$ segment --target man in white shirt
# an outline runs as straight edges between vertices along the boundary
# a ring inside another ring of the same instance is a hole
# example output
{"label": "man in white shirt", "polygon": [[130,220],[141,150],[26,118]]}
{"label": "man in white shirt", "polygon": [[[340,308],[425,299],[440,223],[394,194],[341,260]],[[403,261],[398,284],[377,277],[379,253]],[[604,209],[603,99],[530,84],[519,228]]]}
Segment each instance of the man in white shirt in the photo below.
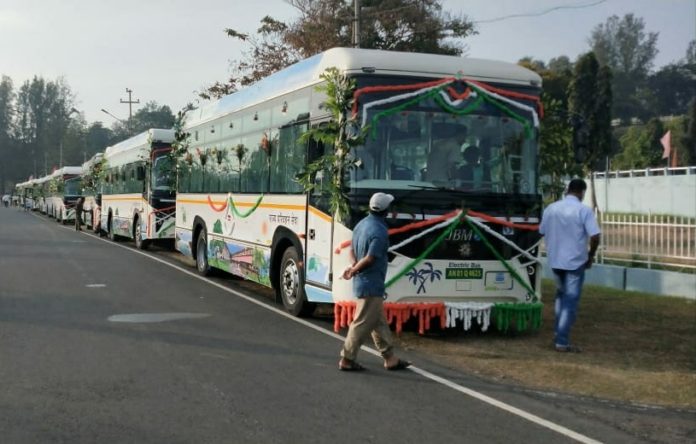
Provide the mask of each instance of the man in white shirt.
{"label": "man in white shirt", "polygon": [[566,196],[561,200],[550,205],[544,211],[539,231],[545,238],[548,262],[553,271],[557,287],[555,305],[555,349],[560,352],[580,352],[579,348],[570,343],[570,330],[576,318],[577,309],[581,294],[585,270],[591,267],[600,239],[600,230],[592,210],[582,203],[587,186],[583,179],[574,179],[569,182]]}

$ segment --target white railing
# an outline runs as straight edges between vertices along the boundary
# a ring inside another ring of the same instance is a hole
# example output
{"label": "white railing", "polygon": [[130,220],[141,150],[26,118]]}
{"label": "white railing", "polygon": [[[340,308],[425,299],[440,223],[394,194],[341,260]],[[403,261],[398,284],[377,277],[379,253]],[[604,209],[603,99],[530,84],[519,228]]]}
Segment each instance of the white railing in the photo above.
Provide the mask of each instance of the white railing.
{"label": "white railing", "polygon": [[595,179],[602,179],[606,177],[611,178],[640,177],[657,176],[684,175],[692,175],[696,174],[696,166],[690,166],[686,167],[674,167],[652,168],[633,170],[623,170],[603,172],[593,172]]}
{"label": "white railing", "polygon": [[602,213],[599,219],[602,231],[601,245],[598,254],[598,260],[601,264],[607,261],[614,261],[646,264],[649,269],[655,266],[665,266],[683,268],[696,269],[696,219],[678,216],[626,214],[608,214]]}

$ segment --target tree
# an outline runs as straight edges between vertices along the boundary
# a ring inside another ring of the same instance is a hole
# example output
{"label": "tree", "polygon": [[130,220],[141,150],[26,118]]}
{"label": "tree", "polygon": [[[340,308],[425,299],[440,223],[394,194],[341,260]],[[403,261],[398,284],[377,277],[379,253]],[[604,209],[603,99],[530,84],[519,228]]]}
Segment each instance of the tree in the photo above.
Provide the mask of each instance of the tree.
{"label": "tree", "polygon": [[4,195],[7,178],[7,174],[13,167],[14,162],[13,149],[12,132],[14,92],[12,81],[8,76],[3,76],[0,80],[0,190]]}
{"label": "tree", "polygon": [[694,97],[689,104],[688,114],[684,126],[685,128],[684,135],[681,139],[684,149],[683,151],[689,153],[689,157],[687,161],[690,166],[696,163],[696,97]]}
{"label": "tree", "polygon": [[70,88],[64,80],[60,78],[55,81],[48,81],[36,75],[32,80],[26,82],[20,87],[16,100],[16,110],[15,133],[20,151],[19,155],[27,163],[33,161],[33,165],[24,165],[22,169],[33,171],[34,175],[41,173],[47,173],[51,166],[58,165],[60,160],[60,147],[71,120],[74,99]]}
{"label": "tree", "polygon": [[687,49],[684,61],[687,64],[692,64],[690,65],[696,64],[696,39],[690,41]]}
{"label": "tree", "polygon": [[[251,84],[293,63],[333,47],[344,47],[351,46],[353,15],[352,1],[340,0],[285,0],[299,12],[299,18],[288,24],[267,16],[263,18],[255,36],[232,29],[224,29],[227,35],[246,44],[249,48],[244,51],[242,59],[232,62],[232,73],[226,81],[213,83],[198,94],[204,99],[219,98],[235,91],[238,87]],[[461,39],[476,33],[473,23],[463,16],[455,17],[444,11],[438,0],[364,0],[361,18],[361,47],[366,48],[459,55],[465,50]]]}
{"label": "tree", "polygon": [[626,14],[622,19],[615,15],[607,19],[606,23],[597,25],[593,30],[589,39],[590,46],[600,64],[611,67],[614,78],[612,86],[615,97],[613,111],[616,116],[624,119],[645,114],[646,110],[636,96],[636,92],[644,83],[653,65],[654,59],[658,51],[656,46],[659,33],[652,32],[646,33],[644,19],[636,17],[632,14]]}
{"label": "tree", "polygon": [[696,64],[674,63],[665,66],[648,78],[646,91],[653,116],[662,116],[686,114],[690,100],[696,96]]}
{"label": "tree", "polygon": [[91,124],[85,131],[85,139],[87,155],[90,159],[92,155],[105,150],[105,148],[109,146],[110,142],[113,138],[113,132],[108,128],[104,127],[102,122],[98,121]]}
{"label": "tree", "polygon": [[572,129],[569,123],[567,110],[562,102],[545,93],[542,96],[542,101],[545,111],[545,116],[541,123],[539,157],[541,174],[547,177],[542,184],[542,191],[545,196],[550,196],[552,200],[557,200],[561,195],[564,188],[564,179],[579,173],[574,157],[572,143]]}
{"label": "tree", "polygon": [[159,105],[154,100],[147,103],[133,115],[130,121],[120,121],[115,123],[112,127],[114,141],[118,141],[123,140],[152,128],[158,128],[169,129],[173,127],[175,119],[170,107],[166,105]]}
{"label": "tree", "polygon": [[575,65],[573,77],[569,87],[569,109],[570,113],[582,119],[583,125],[574,133],[574,138],[581,143],[579,158],[586,172],[590,177],[593,201],[593,208],[597,209],[593,177],[592,172],[596,168],[598,161],[609,154],[611,146],[611,123],[612,81],[611,70],[606,66],[601,68],[593,52],[590,52],[579,57]]}
{"label": "tree", "polygon": [[572,73],[573,68],[573,64],[570,60],[568,56],[563,55],[550,59],[547,66],[549,71],[557,73],[563,73],[567,72]]}
{"label": "tree", "polygon": [[563,109],[567,110],[567,93],[569,84],[572,77],[572,69],[573,65],[567,56],[563,55],[552,59],[547,64],[540,60],[536,60],[529,56],[519,59],[518,64],[536,72],[542,77],[544,93],[548,95],[550,99],[560,101]]}
{"label": "tree", "polygon": [[656,118],[652,118],[646,125],[630,127],[620,140],[623,149],[612,161],[614,168],[619,169],[640,169],[654,167],[664,166],[665,162],[662,158],[663,151],[660,140],[666,131],[661,121]]}

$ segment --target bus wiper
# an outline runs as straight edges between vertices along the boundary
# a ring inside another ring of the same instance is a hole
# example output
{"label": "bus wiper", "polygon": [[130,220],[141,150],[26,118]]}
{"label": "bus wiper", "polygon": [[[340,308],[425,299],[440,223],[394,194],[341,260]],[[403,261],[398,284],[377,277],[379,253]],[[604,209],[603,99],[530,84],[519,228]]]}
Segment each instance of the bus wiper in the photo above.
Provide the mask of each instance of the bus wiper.
{"label": "bus wiper", "polygon": [[418,190],[426,190],[443,191],[455,193],[460,194],[468,194],[468,191],[458,190],[454,188],[450,188],[442,186],[419,185],[416,185],[410,184],[407,186],[415,188]]}

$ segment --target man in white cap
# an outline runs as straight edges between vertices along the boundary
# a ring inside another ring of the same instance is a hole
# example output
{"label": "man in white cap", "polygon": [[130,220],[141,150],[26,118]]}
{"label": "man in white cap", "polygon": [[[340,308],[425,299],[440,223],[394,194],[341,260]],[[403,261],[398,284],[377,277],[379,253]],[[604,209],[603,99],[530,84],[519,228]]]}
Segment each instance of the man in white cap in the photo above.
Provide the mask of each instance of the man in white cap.
{"label": "man in white cap", "polygon": [[338,368],[343,371],[358,371],[366,369],[356,361],[357,354],[361,346],[371,335],[376,347],[384,358],[384,367],[388,370],[399,370],[407,368],[411,364],[394,356],[391,333],[383,309],[383,303],[385,292],[385,282],[388,260],[388,231],[385,219],[390,205],[394,199],[392,195],[379,192],[372,196],[369,203],[370,214],[358,223],[353,230],[352,247],[350,251],[352,265],[343,272],[343,279],[353,279],[353,291],[357,301],[355,316],[351,324],[342,349]]}

